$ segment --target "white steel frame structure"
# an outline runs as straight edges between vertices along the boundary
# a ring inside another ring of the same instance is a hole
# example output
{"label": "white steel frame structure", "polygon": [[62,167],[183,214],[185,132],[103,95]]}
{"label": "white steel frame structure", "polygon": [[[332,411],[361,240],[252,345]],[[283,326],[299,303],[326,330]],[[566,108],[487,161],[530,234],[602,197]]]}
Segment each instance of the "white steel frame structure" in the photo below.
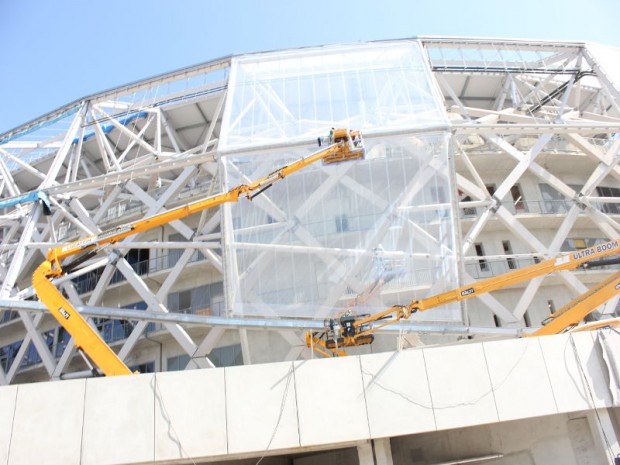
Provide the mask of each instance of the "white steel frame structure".
{"label": "white steel frame structure", "polygon": [[[0,136],[0,304],[4,311],[0,331],[0,384],[45,379],[84,369],[71,344],[33,298],[30,275],[49,247],[162,211],[267,173],[271,167],[307,154],[316,136],[337,125],[363,130],[372,157],[356,167],[316,168],[251,203],[226,206],[117,243],[56,284],[102,330],[101,321],[122,321],[123,335],[110,342],[129,366],[151,361],[158,346],[173,346],[191,359],[186,368],[215,366],[209,354],[226,340],[240,343],[244,363],[312,357],[303,340],[303,330],[320,327],[324,317],[353,303],[365,311],[437,292],[557,254],[578,241],[616,240],[620,226],[620,70],[616,68],[620,50],[580,43],[422,37],[394,41],[278,52],[221,59],[88,96]],[[514,289],[405,323],[379,341],[379,351],[420,343],[420,333],[440,333],[461,336],[513,335],[545,318],[548,304],[559,305],[586,290],[609,271],[563,272]],[[171,309],[171,293],[209,285],[209,291],[181,313]],[[398,263],[398,275],[389,279],[368,270]],[[334,214],[337,222],[318,231],[315,220]],[[32,194],[48,196],[53,215],[44,215],[43,206]],[[353,197],[358,202],[346,211],[334,211]],[[374,217],[362,225],[362,216],[372,210]],[[615,300],[600,312],[615,312]],[[390,166],[400,156],[401,169]]]}

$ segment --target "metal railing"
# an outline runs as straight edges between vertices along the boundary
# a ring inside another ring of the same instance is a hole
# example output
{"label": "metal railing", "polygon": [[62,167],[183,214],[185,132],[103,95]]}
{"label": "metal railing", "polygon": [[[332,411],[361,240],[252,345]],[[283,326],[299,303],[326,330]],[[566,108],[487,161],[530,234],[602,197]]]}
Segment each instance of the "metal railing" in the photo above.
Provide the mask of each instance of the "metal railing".
{"label": "metal railing", "polygon": [[464,268],[466,273],[474,279],[483,279],[501,275],[517,269],[533,265],[538,261],[533,258],[510,258],[494,260],[487,260],[480,256],[477,263],[466,263]]}
{"label": "metal railing", "polygon": [[[140,276],[145,276],[171,268],[177,264],[183,251],[182,249],[173,249],[175,252],[164,254],[145,260],[129,263],[132,269]],[[78,293],[81,294],[92,292],[100,280],[102,269],[97,269],[73,279],[73,283]],[[110,284],[116,284],[127,280],[120,271],[116,270],[110,280]],[[205,260],[205,256],[199,251],[195,251],[192,255],[188,263],[193,263]]]}
{"label": "metal railing", "polygon": [[[517,215],[524,214],[530,214],[553,215],[566,214],[575,204],[574,200],[563,199],[559,200],[529,200],[509,201],[501,202],[501,205],[506,208],[513,214]],[[590,200],[590,204],[599,211],[609,214],[620,214],[620,203],[596,201]],[[488,209],[485,207],[460,207],[460,219],[476,218]]]}
{"label": "metal railing", "polygon": [[[488,260],[483,257],[478,257],[476,262],[470,262],[465,264],[465,270],[468,275],[475,279],[483,279],[497,276],[538,263],[540,260],[533,258],[511,258],[511,257],[499,259]],[[620,269],[620,265],[606,265],[594,269],[592,271],[610,269]]]}

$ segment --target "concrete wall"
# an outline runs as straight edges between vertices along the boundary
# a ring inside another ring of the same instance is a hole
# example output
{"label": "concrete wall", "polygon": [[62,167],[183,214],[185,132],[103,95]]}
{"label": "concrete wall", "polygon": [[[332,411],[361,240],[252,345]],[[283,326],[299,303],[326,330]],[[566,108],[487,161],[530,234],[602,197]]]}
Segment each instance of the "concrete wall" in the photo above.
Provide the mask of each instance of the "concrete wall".
{"label": "concrete wall", "polygon": [[[586,456],[598,457],[597,446],[589,447],[583,424],[566,414],[592,410],[593,406],[611,413],[607,417],[616,446],[618,434],[613,429],[615,413],[607,408],[618,407],[610,395],[609,374],[596,333],[578,333],[551,337],[464,344],[325,360],[324,359],[112,378],[67,381],[3,387],[0,392],[0,463],[92,464],[158,462],[171,462],[192,459],[226,460],[261,456],[265,454],[299,454],[309,450],[345,447],[372,439],[405,436],[402,448],[429,450],[424,457],[439,457],[423,434],[429,433],[449,442],[463,433],[482,437],[490,431],[506,431],[493,437],[493,450],[507,454],[539,447],[537,438],[558,437],[557,448],[571,449],[573,436],[580,439]],[[562,455],[545,461],[532,454],[530,462],[501,461],[496,463],[572,463]],[[608,348],[620,353],[620,335],[607,337]],[[516,427],[523,430],[521,442],[513,444],[506,439]],[[515,420],[535,419],[523,426]],[[313,463],[310,459],[299,458],[299,463]],[[397,456],[393,463],[408,463]],[[495,425],[490,429],[477,429],[482,425]]]}
{"label": "concrete wall", "polygon": [[426,433],[418,435],[391,439],[393,460],[394,464],[436,464],[496,455],[502,455],[498,459],[481,462],[490,465],[538,465],[555,464],[572,465],[594,465],[606,463],[605,452],[596,447],[587,414],[563,414],[533,419],[521,420],[441,432]]}

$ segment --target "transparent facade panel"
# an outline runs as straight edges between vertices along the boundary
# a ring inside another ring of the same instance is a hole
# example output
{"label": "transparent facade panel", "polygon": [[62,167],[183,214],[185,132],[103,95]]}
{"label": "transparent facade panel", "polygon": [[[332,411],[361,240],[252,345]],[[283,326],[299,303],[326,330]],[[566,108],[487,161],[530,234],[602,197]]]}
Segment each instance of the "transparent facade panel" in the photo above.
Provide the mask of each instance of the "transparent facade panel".
{"label": "transparent facade panel", "polygon": [[195,73],[173,79],[168,79],[161,82],[154,82],[152,85],[130,93],[117,95],[111,102],[122,102],[130,104],[134,107],[141,108],[156,104],[159,106],[176,103],[181,99],[185,99],[205,95],[214,91],[222,89],[228,74],[228,69],[221,69],[217,70],[209,70],[202,73]]}
{"label": "transparent facade panel", "polygon": [[225,151],[313,139],[335,125],[371,132],[375,130],[385,131],[446,125],[446,120],[439,96],[435,89],[425,56],[417,41],[330,47],[306,50],[297,50],[233,58],[228,98],[220,141],[220,150]]}
{"label": "transparent facade panel", "polygon": [[533,48],[525,45],[509,47],[499,42],[495,44],[489,44],[474,46],[470,44],[454,44],[430,43],[427,47],[428,55],[433,66],[448,71],[452,68],[478,68],[482,70],[506,70],[510,69],[537,70],[547,70],[554,72],[572,70],[576,72],[580,71],[574,59],[567,59],[566,52],[569,48],[560,49],[554,48],[546,50],[540,47]]}
{"label": "transparent facade panel", "polygon": [[[351,306],[358,314],[375,312],[456,286],[456,259],[449,182],[447,133],[439,132],[406,136],[409,131],[447,126],[447,120],[420,45],[414,40],[281,52],[234,58],[220,141],[225,188],[253,180],[316,150],[294,145],[326,134],[330,127],[345,127],[362,130],[366,137],[367,155],[366,160],[328,166],[314,165],[278,183],[249,203],[242,202],[224,207],[225,258],[227,307],[232,314],[313,318],[332,316]],[[461,319],[457,306],[434,311],[430,319],[455,321]],[[396,131],[406,135],[380,138],[371,135]],[[265,151],[264,146],[290,147]]]}
{"label": "transparent facade panel", "polygon": [[[313,318],[325,318],[352,307],[358,314],[372,313],[455,287],[457,282],[455,239],[448,173],[448,135],[444,133],[366,139],[367,156],[365,160],[326,166],[315,164],[281,181],[250,202],[244,201],[224,207],[227,304],[232,314]],[[278,167],[309,154],[310,149],[294,148],[275,151],[253,152],[223,157],[226,187],[230,187],[265,174]],[[454,322],[460,319],[459,306],[447,306],[415,317]]]}
{"label": "transparent facade panel", "polygon": [[[79,107],[76,106],[57,117],[53,119],[34,126],[26,130],[0,140],[0,148],[10,154],[28,164],[33,164],[38,161],[48,158],[53,158],[63,142],[65,135],[76,117]],[[12,172],[21,169],[17,163],[4,157],[3,158],[8,170]]]}

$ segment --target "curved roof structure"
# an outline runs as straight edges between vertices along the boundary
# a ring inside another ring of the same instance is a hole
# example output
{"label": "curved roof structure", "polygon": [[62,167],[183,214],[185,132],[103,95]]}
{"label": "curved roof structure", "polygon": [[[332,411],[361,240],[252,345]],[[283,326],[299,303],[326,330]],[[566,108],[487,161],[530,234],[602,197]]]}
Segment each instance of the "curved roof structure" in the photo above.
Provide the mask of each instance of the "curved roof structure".
{"label": "curved roof structure", "polygon": [[[251,203],[234,204],[113,245],[59,284],[75,305],[83,308],[122,357],[141,366],[152,358],[152,344],[143,336],[155,333],[189,359],[192,366],[214,366],[212,352],[228,338],[239,345],[245,363],[309,357],[302,330],[322,326],[322,320],[352,306],[360,313],[369,313],[554,255],[577,239],[592,242],[617,238],[618,158],[620,123],[620,50],[594,44],[497,39],[418,37],[409,39],[317,47],[225,57],[87,96],[0,135],[0,294],[6,331],[0,339],[1,383],[52,377],[85,367],[74,357],[71,343],[33,302],[30,274],[48,248],[237,185],[312,152],[315,139],[336,125],[362,130],[368,145],[368,159],[353,166],[312,168]],[[594,278],[565,273],[546,282],[535,281],[500,298],[482,297],[469,307],[456,304],[418,316],[378,342],[379,350],[391,350],[398,344],[416,344],[401,331],[445,332],[456,335],[513,334],[545,316],[548,294],[583,292]],[[48,196],[54,215],[43,217],[36,195]],[[255,328],[272,329],[263,341],[253,337]]]}

